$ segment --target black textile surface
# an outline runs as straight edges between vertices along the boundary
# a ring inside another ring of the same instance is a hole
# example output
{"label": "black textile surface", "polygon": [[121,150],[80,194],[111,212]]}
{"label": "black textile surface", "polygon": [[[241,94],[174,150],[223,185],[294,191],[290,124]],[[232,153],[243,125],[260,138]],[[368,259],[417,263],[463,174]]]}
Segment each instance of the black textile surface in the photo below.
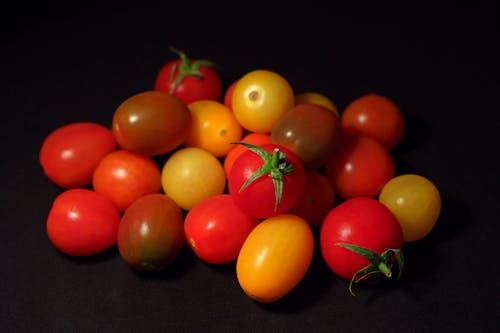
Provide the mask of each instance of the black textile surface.
{"label": "black textile surface", "polygon": [[[497,3],[475,1],[468,5],[411,3],[395,6],[374,2],[370,5],[325,5],[312,2],[275,4],[243,2],[217,7],[212,3],[183,2],[172,4],[165,2],[156,5],[80,6],[15,5],[2,8],[1,39],[1,115],[2,179],[0,229],[2,260],[0,271],[0,331],[5,332],[355,332],[493,332],[499,329],[498,236],[500,187],[497,158],[499,135],[497,25]],[[405,245],[407,270],[401,281],[376,287],[359,287],[356,298],[347,293],[347,283],[329,271],[317,250],[305,279],[285,298],[273,304],[258,304],[244,295],[237,282],[233,264],[218,266],[203,264],[186,246],[174,265],[162,274],[144,275],[134,273],[120,257],[116,247],[92,258],[75,259],[61,254],[49,243],[44,224],[52,201],[61,191],[44,176],[37,158],[43,138],[58,126],[77,121],[93,121],[109,126],[113,112],[127,96],[152,88],[156,73],[165,62],[174,58],[168,47],[172,45],[192,56],[215,60],[226,83],[251,70],[261,68],[277,71],[289,80],[296,92],[318,91],[330,96],[340,109],[362,94],[373,92],[392,97],[404,112],[408,127],[401,147],[394,153],[398,173],[415,172],[434,180],[443,197],[442,214],[434,231],[422,241]]]}

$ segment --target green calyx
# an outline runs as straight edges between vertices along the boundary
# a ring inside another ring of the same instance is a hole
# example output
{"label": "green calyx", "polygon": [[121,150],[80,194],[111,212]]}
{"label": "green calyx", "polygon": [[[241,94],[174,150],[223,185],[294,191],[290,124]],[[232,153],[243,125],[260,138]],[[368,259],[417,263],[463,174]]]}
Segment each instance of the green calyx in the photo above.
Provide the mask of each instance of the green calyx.
{"label": "green calyx", "polygon": [[[177,88],[186,76],[192,76],[202,80],[203,76],[204,75],[200,72],[199,68],[203,66],[208,67],[215,67],[214,63],[208,60],[197,60],[192,62],[185,53],[174,48],[170,46],[170,50],[178,55],[181,61],[179,65],[172,66],[170,74],[170,81],[173,81],[174,83],[171,87],[169,93],[172,94]],[[175,73],[178,69],[178,74],[175,78],[175,81],[174,80]]]}
{"label": "green calyx", "polygon": [[369,265],[361,269],[353,275],[349,285],[349,291],[354,296],[352,289],[353,283],[357,283],[364,280],[370,276],[377,275],[383,275],[388,278],[392,277],[392,270],[394,261],[393,258],[395,257],[399,268],[398,279],[400,279],[404,270],[404,266],[405,264],[402,252],[398,249],[389,249],[385,251],[380,255],[369,249],[351,244],[342,243],[338,243],[334,245],[345,248],[366,258],[370,263]]}
{"label": "green calyx", "polygon": [[274,210],[277,211],[282,197],[283,189],[283,176],[293,173],[294,169],[292,164],[286,161],[286,154],[277,148],[274,149],[273,154],[259,147],[245,142],[232,142],[235,144],[241,144],[261,157],[263,161],[263,165],[249,177],[239,190],[240,193],[249,185],[256,180],[266,175],[270,175],[274,186],[275,198],[275,205]]}

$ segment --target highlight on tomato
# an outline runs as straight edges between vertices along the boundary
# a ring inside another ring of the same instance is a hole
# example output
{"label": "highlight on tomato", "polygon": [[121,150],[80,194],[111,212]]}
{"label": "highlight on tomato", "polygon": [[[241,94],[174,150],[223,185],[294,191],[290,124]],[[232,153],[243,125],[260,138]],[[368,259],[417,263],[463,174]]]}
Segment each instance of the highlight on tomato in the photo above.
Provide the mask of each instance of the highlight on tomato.
{"label": "highlight on tomato", "polygon": [[110,129],[96,123],[88,122],[77,122],[64,125],[53,130],[43,141],[39,154],[39,161],[45,175],[55,184],[60,187],[65,189],[85,187],[91,184],[93,173],[102,158],[116,149],[116,141]]}
{"label": "highlight on tomato", "polygon": [[159,193],[144,195],[132,203],[124,213],[118,229],[117,244],[120,255],[125,262],[133,269],[139,271],[159,271],[165,269],[173,263],[180,253],[184,244],[183,221],[183,215],[181,210],[177,204],[165,194]]}
{"label": "highlight on tomato", "polygon": [[281,299],[291,292],[302,280],[310,267],[314,250],[314,236],[308,223],[300,217],[290,214],[281,214],[264,220],[252,230],[244,242],[237,259],[236,266],[236,271],[238,282],[244,293],[257,302],[268,303]]}
{"label": "highlight on tomato", "polygon": [[57,196],[52,205],[49,212],[46,223],[46,229],[48,237],[53,246],[62,252],[68,255],[81,257],[94,255],[110,248],[116,244],[118,228],[120,223],[120,213],[112,201],[105,196],[88,189],[78,188],[65,190]]}
{"label": "highlight on tomato", "polygon": [[229,194],[221,194],[206,198],[198,203],[190,209],[186,216],[184,223],[184,230],[186,242],[199,258],[203,261],[210,264],[223,264],[236,261],[241,248],[248,235],[261,220],[248,216],[236,205]]}
{"label": "highlight on tomato", "polygon": [[390,210],[376,199],[363,197],[358,197],[347,200],[333,208],[324,219],[320,231],[320,246],[323,258],[331,270],[340,277],[350,281],[349,289],[352,294],[352,285],[377,275],[392,277],[394,262],[399,263],[398,278],[402,274],[404,267],[404,259],[402,254],[403,240],[403,234],[400,224]]}
{"label": "highlight on tomato", "polygon": [[440,193],[436,185],[427,178],[423,176],[415,174],[404,174],[395,177],[386,183],[382,189],[379,196],[379,201],[389,208],[396,217],[402,228],[404,241],[407,242],[413,242],[424,238],[434,229],[441,211],[441,198]]}
{"label": "highlight on tomato", "polygon": [[283,213],[293,208],[300,201],[305,189],[305,169],[298,157],[285,147],[274,144],[268,144],[259,146],[242,142],[238,143],[250,149],[238,156],[231,169],[228,180],[228,190],[236,204],[248,215],[258,218],[265,218]]}

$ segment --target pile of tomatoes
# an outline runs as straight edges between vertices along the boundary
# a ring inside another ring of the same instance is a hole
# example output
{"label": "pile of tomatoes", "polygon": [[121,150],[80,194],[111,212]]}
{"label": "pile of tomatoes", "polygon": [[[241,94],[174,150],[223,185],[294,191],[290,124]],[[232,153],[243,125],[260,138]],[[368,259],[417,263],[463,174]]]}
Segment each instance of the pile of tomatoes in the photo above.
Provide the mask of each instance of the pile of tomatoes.
{"label": "pile of tomatoes", "polygon": [[[92,256],[116,245],[125,263],[139,271],[156,271],[168,268],[187,244],[202,261],[213,265],[234,263],[239,284],[248,297],[260,302],[273,302],[284,297],[302,280],[309,268],[317,241],[325,262],[338,276],[354,283],[379,275],[391,277],[395,268],[401,275],[404,265],[402,250],[404,242],[418,241],[431,232],[440,214],[441,200],[436,186],[424,176],[413,174],[396,175],[391,151],[401,142],[404,131],[404,118],[397,105],[387,97],[375,94],[359,96],[341,112],[327,96],[317,92],[295,93],[290,82],[274,71],[257,69],[246,73],[225,88],[216,69],[210,61],[189,59],[183,52],[174,50],[180,57],[168,62],[158,73],[153,89],[134,94],[118,105],[108,127],[92,122],[75,122],[53,130],[45,139],[40,150],[40,163],[45,175],[62,190],[53,203],[46,222],[48,237],[56,249],[71,256]],[[318,230],[319,239],[315,239],[314,229]]]}

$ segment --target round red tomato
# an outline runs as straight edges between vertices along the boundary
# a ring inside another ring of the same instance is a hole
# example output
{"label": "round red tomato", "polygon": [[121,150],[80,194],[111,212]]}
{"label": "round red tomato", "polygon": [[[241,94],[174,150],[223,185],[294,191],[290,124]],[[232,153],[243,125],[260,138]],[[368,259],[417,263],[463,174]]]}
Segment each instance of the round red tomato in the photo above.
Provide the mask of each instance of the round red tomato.
{"label": "round red tomato", "polygon": [[283,146],[272,144],[267,144],[260,147],[245,143],[239,143],[246,145],[250,150],[243,153],[237,158],[231,169],[228,180],[229,192],[237,205],[248,215],[259,218],[264,218],[280,214],[289,210],[295,206],[301,198],[305,189],[305,171],[302,163],[295,154]]}
{"label": "round red tomato", "polygon": [[384,146],[374,139],[364,136],[344,136],[337,151],[326,164],[325,171],[327,176],[334,186],[334,190],[337,195],[343,199],[347,199],[361,196],[375,198],[379,193],[381,189],[395,174],[395,167],[392,157],[389,152]]}
{"label": "round red tomato", "polygon": [[175,53],[179,55],[179,59],[170,61],[163,66],[157,75],[155,82],[155,90],[169,93],[177,97],[187,105],[195,101],[207,99],[219,101],[222,95],[223,89],[222,81],[219,74],[214,67],[213,63],[207,60],[190,60],[185,53],[172,49]]}
{"label": "round red tomato", "polygon": [[133,95],[121,103],[115,111],[112,122],[112,131],[120,147],[133,152],[148,155],[159,155],[167,153],[179,147],[187,137],[191,124],[191,113],[185,104],[180,101],[177,97],[158,91],[147,91]]}
{"label": "round red tomato", "polygon": [[339,119],[333,112],[322,106],[315,104],[299,104],[282,115],[273,127],[271,134],[271,142],[277,144],[284,146],[296,154],[307,168],[317,169],[323,166],[328,159],[334,152],[339,144],[340,138],[340,123]]}
{"label": "round red tomato", "polygon": [[108,197],[118,208],[122,213],[133,202],[140,197],[147,194],[156,193],[161,192],[161,173],[159,168],[152,158],[148,156],[134,153],[124,150],[116,150],[103,158],[95,170],[93,177],[93,187],[95,191]]}
{"label": "round red tomato", "polygon": [[99,253],[115,245],[117,240],[118,227],[120,223],[120,215],[116,207],[109,199],[102,195],[88,189],[70,189],[58,195],[52,205],[47,219],[46,228],[49,239],[54,246],[63,253],[74,256],[87,256]]}
{"label": "round red tomato", "polygon": [[110,129],[98,124],[89,122],[79,122],[61,126],[49,134],[45,139],[41,147],[39,158],[42,169],[46,176],[58,186],[66,189],[80,187],[85,187],[91,184],[94,170],[97,166],[101,159],[116,148],[116,142]]}
{"label": "round red tomato", "polygon": [[364,135],[372,137],[384,145],[389,150],[397,146],[400,142],[402,138],[404,130],[404,119],[402,113],[399,108],[393,101],[386,97],[375,94],[367,94],[356,99],[350,104],[349,104],[342,114],[341,119],[342,128],[346,133],[358,135]]}
{"label": "round red tomato", "polygon": [[174,201],[164,194],[159,193],[146,195],[133,202],[127,209],[123,215],[118,231],[118,247],[120,254],[124,261],[134,269],[140,271],[158,271],[166,268],[173,263],[180,253],[184,244],[183,221],[182,211]]}
{"label": "round red tomato", "polygon": [[[325,218],[320,230],[320,245],[323,258],[332,271],[342,278],[350,280],[363,268],[369,266],[370,262],[367,258],[338,244],[350,244],[370,250],[380,256],[387,250],[401,250],[403,245],[403,235],[399,223],[389,209],[375,199],[359,197],[347,200],[334,208],[330,212]],[[386,258],[385,264],[390,268],[393,257]]]}
{"label": "round red tomato", "polygon": [[242,246],[249,233],[259,222],[258,218],[253,218],[247,215],[237,206],[228,194],[222,194],[210,197],[196,204],[188,213],[185,218],[184,227],[185,237],[188,244],[200,259],[208,263],[215,264],[229,263],[235,261]]}
{"label": "round red tomato", "polygon": [[233,81],[225,91],[223,100],[223,104],[231,110],[232,110],[232,96],[234,91],[235,85],[236,87],[237,80],[235,81]]}

